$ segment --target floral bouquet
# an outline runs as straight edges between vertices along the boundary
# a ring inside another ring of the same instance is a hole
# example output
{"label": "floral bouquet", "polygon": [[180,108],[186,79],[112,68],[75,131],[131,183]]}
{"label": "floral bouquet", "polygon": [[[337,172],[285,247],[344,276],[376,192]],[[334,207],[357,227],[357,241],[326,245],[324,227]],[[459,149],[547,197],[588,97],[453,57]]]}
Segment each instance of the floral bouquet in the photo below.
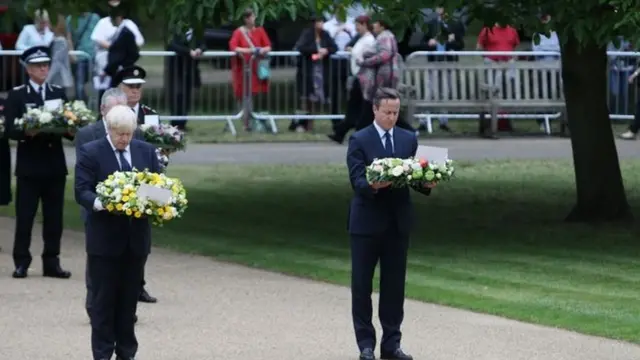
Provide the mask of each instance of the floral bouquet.
{"label": "floral bouquet", "polygon": [[169,163],[169,157],[160,149],[156,148],[156,155],[158,159],[161,168],[161,172],[165,172],[166,169]]}
{"label": "floral bouquet", "polygon": [[155,146],[160,149],[166,154],[170,154],[177,151],[186,149],[186,141],[183,132],[178,129],[177,127],[165,124],[151,125],[144,124],[140,126],[143,134],[145,141]]}
{"label": "floral bouquet", "polygon": [[86,107],[82,101],[74,101],[63,105],[60,109],[48,110],[44,107],[28,109],[22,118],[16,119],[14,123],[16,127],[19,127],[26,131],[35,130],[46,133],[55,133],[60,134],[74,132],[79,128],[85,126],[95,119],[93,113]]}
{"label": "floral bouquet", "polygon": [[[97,185],[96,190],[98,198],[108,212],[113,214],[137,218],[148,217],[154,225],[162,226],[165,222],[182,217],[187,207],[188,202],[186,196],[186,192],[180,180],[168,177],[163,174],[152,173],[147,171],[139,171],[135,169],[130,172],[115,172],[102,182]],[[139,198],[138,193],[141,183],[172,191],[169,202],[165,204],[158,203],[148,198]]]}
{"label": "floral bouquet", "polygon": [[414,173],[422,173],[422,169],[416,161],[412,159],[388,158],[383,158],[381,159],[376,159],[366,168],[366,178],[369,183],[386,182],[392,182],[391,187],[398,188],[407,186],[409,181]]}
{"label": "floral bouquet", "polygon": [[455,171],[452,160],[448,159],[441,164],[434,162],[430,162],[423,159],[414,159],[413,162],[419,166],[414,166],[414,168],[420,169],[412,174],[409,180],[409,185],[414,186],[423,187],[427,183],[437,183],[443,181],[447,181],[451,179]]}

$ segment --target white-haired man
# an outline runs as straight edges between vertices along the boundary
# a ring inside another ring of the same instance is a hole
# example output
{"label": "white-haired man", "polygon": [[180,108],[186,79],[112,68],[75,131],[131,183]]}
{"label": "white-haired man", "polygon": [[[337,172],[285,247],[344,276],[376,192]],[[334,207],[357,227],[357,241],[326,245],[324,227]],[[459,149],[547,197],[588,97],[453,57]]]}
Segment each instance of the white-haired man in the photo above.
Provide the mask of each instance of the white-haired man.
{"label": "white-haired man", "polygon": [[147,169],[152,172],[161,172],[154,145],[133,138],[137,127],[137,118],[128,106],[116,105],[106,114],[107,136],[83,145],[78,149],[75,171],[75,199],[88,213],[85,224],[88,275],[92,284],[91,339],[94,360],[112,359],[114,351],[118,359],[129,360],[134,358],[138,348],[135,332],[135,317],[145,263],[150,250],[151,236],[150,221],[146,218],[131,218],[112,214],[106,211],[96,194],[96,185],[116,171],[130,171],[134,168]]}

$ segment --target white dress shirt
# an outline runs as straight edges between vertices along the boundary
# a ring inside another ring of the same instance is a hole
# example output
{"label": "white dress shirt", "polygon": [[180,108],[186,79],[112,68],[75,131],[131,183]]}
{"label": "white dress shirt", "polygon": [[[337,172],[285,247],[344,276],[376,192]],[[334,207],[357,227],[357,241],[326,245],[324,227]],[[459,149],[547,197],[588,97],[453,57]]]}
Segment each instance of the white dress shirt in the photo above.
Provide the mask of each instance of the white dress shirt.
{"label": "white dress shirt", "polygon": [[132,108],[132,109],[134,112],[136,116],[136,118],[138,117],[138,113],[140,108],[140,103],[138,103],[133,107]]}
{"label": "white dress shirt", "polygon": [[43,33],[38,32],[36,26],[32,24],[28,25],[25,25],[19,35],[15,45],[15,50],[23,51],[31,47],[36,46],[44,46],[49,47],[54,38],[53,32],[46,26]]}
{"label": "white dress shirt", "polygon": [[[119,153],[108,134],[107,139],[113,151],[113,155],[115,156],[121,170],[122,166],[120,160]],[[130,145],[127,145],[123,152],[123,156],[130,166],[132,166],[132,159],[130,149]],[[103,205],[97,197],[94,201],[94,207],[93,205],[95,211],[100,211],[104,210]],[[106,122],[103,121],[106,131]]]}
{"label": "white dress shirt", "polygon": [[392,152],[394,152],[395,146],[393,134],[394,130],[394,128],[389,129],[388,131],[379,126],[374,120],[373,124],[378,133],[384,149],[385,148],[385,144],[386,140],[385,135],[387,132],[389,133],[392,147]]}
{"label": "white dress shirt", "polygon": [[44,83],[41,85],[39,85],[32,80],[30,79],[29,81],[30,85],[36,92],[36,94],[41,86],[42,88],[42,100],[45,101],[46,97],[46,83]]}

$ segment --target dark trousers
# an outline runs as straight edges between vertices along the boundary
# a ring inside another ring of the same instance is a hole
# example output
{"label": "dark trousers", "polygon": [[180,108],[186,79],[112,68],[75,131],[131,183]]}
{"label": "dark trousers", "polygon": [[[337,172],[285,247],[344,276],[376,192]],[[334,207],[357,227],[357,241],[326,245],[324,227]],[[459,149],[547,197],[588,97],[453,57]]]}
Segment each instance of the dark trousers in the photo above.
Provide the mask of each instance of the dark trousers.
{"label": "dark trousers", "polygon": [[404,312],[403,308],[404,302],[408,244],[409,244],[408,235],[403,235],[393,229],[385,233],[375,236],[351,235],[351,251],[352,273],[351,281],[352,303],[352,317],[357,343],[360,350],[367,348],[375,348],[376,342],[376,336],[374,327],[372,323],[372,302],[371,298],[374,272],[378,261],[380,262],[380,299],[378,312],[383,331],[381,342],[381,351],[386,352],[393,352],[400,346],[401,336],[400,328],[403,320]]}
{"label": "dark trousers", "polygon": [[[85,304],[85,307],[88,315],[91,316],[91,310],[93,306],[92,298],[93,296],[93,288],[91,278],[89,272],[89,258],[87,258],[87,262],[85,274],[85,281],[87,293]],[[143,270],[140,293],[146,284],[146,282],[144,279],[144,266]],[[146,257],[145,259],[145,265],[146,263]]]}
{"label": "dark trousers", "polygon": [[32,230],[39,203],[42,203],[43,230],[42,235],[44,242],[42,257],[44,267],[52,267],[58,265],[63,227],[64,194],[65,190],[66,176],[43,178],[17,177],[15,209],[16,213],[16,225],[13,252],[14,263],[16,267],[20,266],[29,267],[32,259],[30,252]]}
{"label": "dark trousers", "polygon": [[2,138],[0,133],[0,206],[8,205],[12,200],[12,195],[11,182],[12,178],[11,163],[11,154],[9,142],[8,138]]}
{"label": "dark trousers", "polygon": [[94,360],[110,359],[114,352],[119,356],[126,359],[134,357],[138,349],[138,344],[135,334],[135,317],[146,256],[138,256],[128,252],[118,257],[102,257],[89,255],[87,263],[87,272],[92,284],[91,335],[92,351]]}
{"label": "dark trousers", "polygon": [[[178,82],[177,87],[171,91],[171,100],[170,105],[171,115],[176,116],[187,116],[189,112],[191,103],[192,93],[192,89],[191,84],[189,84]],[[186,127],[187,120],[172,120],[171,125],[175,126],[182,130]]]}
{"label": "dark trousers", "polygon": [[[330,69],[331,77],[330,89],[329,93],[331,105],[331,114],[341,114],[341,107],[346,101],[347,92],[346,89],[346,84],[349,73],[349,69],[350,63],[348,58],[331,58],[331,67]],[[334,128],[340,124],[341,120],[332,120],[333,126]]]}
{"label": "dark trousers", "polygon": [[634,117],[634,119],[630,125],[629,130],[635,134],[637,134],[640,129],[640,100],[636,102],[636,109]]}
{"label": "dark trousers", "polygon": [[338,139],[343,140],[349,130],[356,127],[356,125],[362,115],[363,109],[363,100],[362,92],[359,81],[355,79],[352,86],[347,103],[347,107],[344,120],[334,126],[334,134]]}

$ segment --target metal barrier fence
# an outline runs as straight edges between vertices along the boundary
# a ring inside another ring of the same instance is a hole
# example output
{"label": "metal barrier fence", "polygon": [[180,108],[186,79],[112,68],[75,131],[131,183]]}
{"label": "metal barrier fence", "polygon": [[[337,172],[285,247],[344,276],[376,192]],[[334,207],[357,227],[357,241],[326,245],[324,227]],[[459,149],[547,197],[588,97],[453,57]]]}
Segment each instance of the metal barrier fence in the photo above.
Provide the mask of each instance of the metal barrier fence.
{"label": "metal barrier fence", "polygon": [[[291,120],[290,129],[303,124],[307,125],[314,120],[339,120],[344,118],[349,89],[350,62],[348,53],[337,53],[322,63],[320,68],[296,51],[269,52],[270,78],[268,82],[257,81],[256,74],[260,60],[251,55],[239,56],[235,52],[221,51],[209,51],[204,53],[197,66],[187,57],[166,51],[141,51],[140,63],[146,68],[147,76],[142,102],[157,110],[163,120],[213,120],[226,122],[228,130],[236,135],[235,121],[240,120],[245,127],[252,125],[252,121],[263,121],[272,132],[278,132],[276,120]],[[553,52],[458,52],[418,52],[408,55],[401,69],[401,82],[411,88],[413,95],[406,101],[408,117],[426,122],[431,131],[431,119],[445,117],[451,119],[478,118],[478,111],[495,112],[496,107],[502,112],[494,117],[543,119],[548,131],[550,120],[557,119],[564,101],[562,91],[560,54]],[[632,118],[639,95],[637,86],[627,83],[627,77],[637,68],[640,53],[622,52],[609,52],[610,64],[608,71],[608,97],[612,120],[627,120]],[[20,51],[0,51],[0,91],[6,91],[25,82],[24,72],[17,59]],[[97,110],[99,92],[88,82],[80,87],[86,91],[88,104]],[[487,56],[513,56],[512,62],[492,63],[483,59]],[[93,62],[86,53],[74,51],[70,54],[86,60],[90,70]],[[68,93],[72,99],[78,90],[72,85]]]}

